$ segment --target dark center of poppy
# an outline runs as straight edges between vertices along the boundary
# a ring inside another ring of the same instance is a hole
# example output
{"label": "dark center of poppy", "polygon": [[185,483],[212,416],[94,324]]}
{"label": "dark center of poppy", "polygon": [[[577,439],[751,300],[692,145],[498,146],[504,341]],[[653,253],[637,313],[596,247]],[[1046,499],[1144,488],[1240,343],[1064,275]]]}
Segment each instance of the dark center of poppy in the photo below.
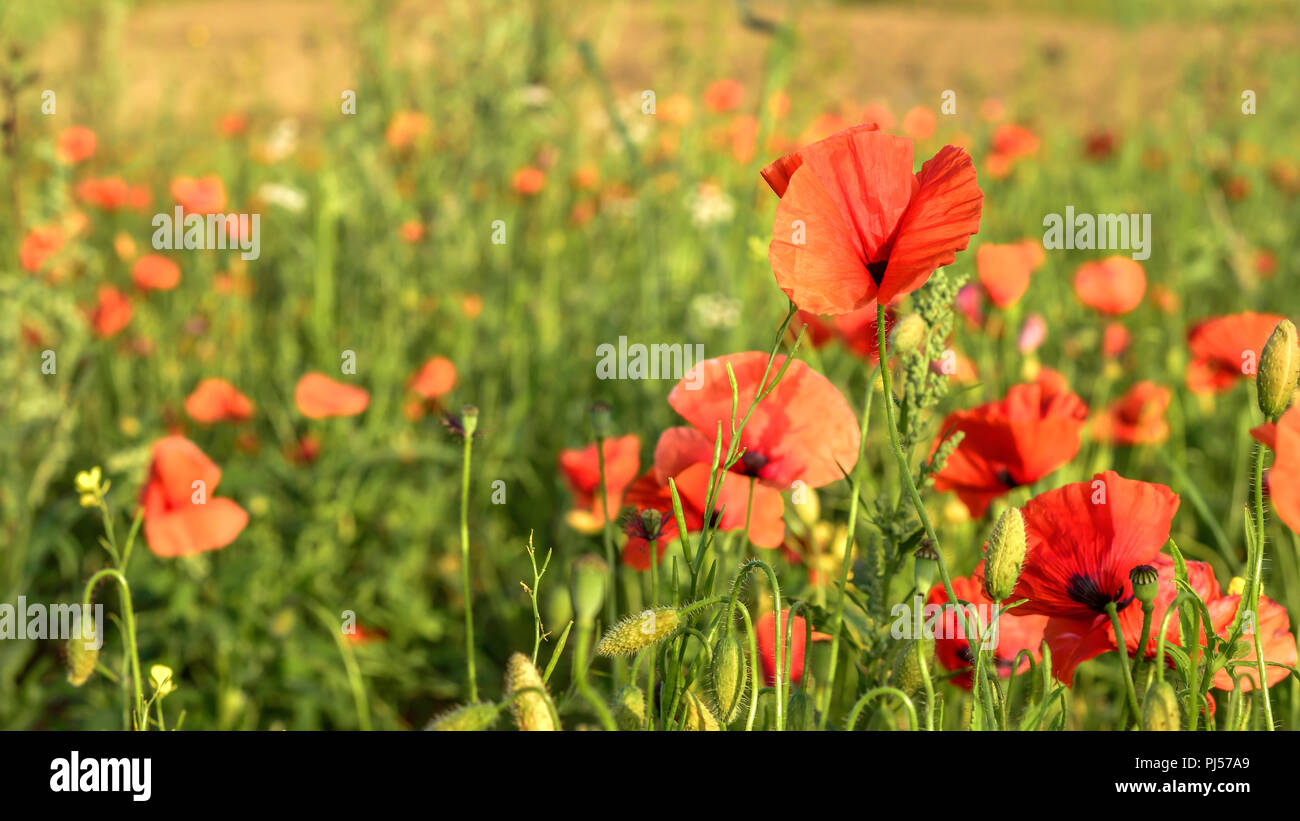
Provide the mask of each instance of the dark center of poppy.
{"label": "dark center of poppy", "polygon": [[1103,589],[1097,579],[1090,575],[1077,573],[1071,576],[1067,584],[1067,594],[1070,599],[1085,606],[1098,613],[1105,613],[1107,605],[1115,603],[1117,611],[1122,610],[1131,603],[1132,597],[1122,598],[1124,590],[1122,585],[1112,593]]}
{"label": "dark center of poppy", "polygon": [[736,467],[738,473],[748,476],[758,476],[760,471],[768,464],[769,458],[764,454],[753,451],[746,451],[741,458]]}
{"label": "dark center of poppy", "polygon": [[1020,486],[1020,483],[1013,477],[1008,468],[1002,467],[996,472],[996,477],[1000,483],[1009,489],[1014,489]]}
{"label": "dark center of poppy", "polygon": [[875,262],[871,262],[867,264],[867,269],[877,287],[880,287],[888,265],[888,259]]}

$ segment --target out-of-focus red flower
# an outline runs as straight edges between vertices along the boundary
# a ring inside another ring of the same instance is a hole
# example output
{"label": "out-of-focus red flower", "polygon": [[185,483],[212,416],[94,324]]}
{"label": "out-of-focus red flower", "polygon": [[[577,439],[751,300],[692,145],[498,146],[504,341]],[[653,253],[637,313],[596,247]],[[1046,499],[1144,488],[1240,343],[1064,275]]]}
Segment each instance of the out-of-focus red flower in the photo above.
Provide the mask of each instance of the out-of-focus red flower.
{"label": "out-of-focus red flower", "polygon": [[1107,130],[1094,130],[1084,137],[1084,156],[1093,161],[1101,161],[1107,159],[1115,153],[1119,144],[1119,138],[1115,132]]}
{"label": "out-of-focus red flower", "polygon": [[295,391],[295,403],[301,413],[308,418],[317,419],[342,416],[354,416],[363,412],[368,406],[370,398],[369,392],[362,388],[337,381],[317,372],[311,372],[300,378]]}
{"label": "out-of-focus red flower", "polygon": [[[1285,412],[1271,431],[1265,430],[1257,437],[1275,450],[1276,457],[1268,475],[1269,494],[1279,518],[1294,531],[1300,534],[1300,406],[1294,406]],[[1271,433],[1272,443],[1266,441]]]}
{"label": "out-of-focus red flower", "polygon": [[939,492],[954,490],[974,518],[981,517],[993,499],[1023,485],[1032,484],[1072,460],[1080,446],[1080,432],[1087,415],[1087,406],[1073,393],[1054,393],[1040,383],[1012,386],[1004,399],[971,409],[952,412],[945,420],[935,441],[932,452],[952,433],[962,431],[966,435],[935,478],[935,487]]}
{"label": "out-of-focus red flower", "polygon": [[1134,385],[1120,398],[1093,420],[1091,429],[1092,437],[1098,441],[1122,445],[1157,444],[1164,442],[1169,432],[1169,427],[1164,415],[1171,400],[1171,390],[1150,381],[1142,381]]}
{"label": "out-of-focus red flower", "polygon": [[703,96],[704,105],[710,110],[717,113],[724,113],[738,109],[744,98],[744,86],[736,80],[731,78],[724,78],[713,82],[706,89]]}
{"label": "out-of-focus red flower", "polygon": [[201,178],[178,177],[171,182],[171,193],[186,214],[213,214],[222,212],[228,200],[223,182],[217,175],[209,175]]}
{"label": "out-of-focus red flower", "polygon": [[148,481],[142,492],[141,502],[144,512],[144,533],[151,552],[163,557],[183,556],[224,547],[233,541],[247,524],[248,514],[232,500],[213,495],[221,479],[221,470],[192,441],[173,434],[155,443]]}
{"label": "out-of-focus red flower", "polygon": [[926,106],[918,105],[907,111],[903,117],[902,126],[903,133],[915,140],[923,140],[932,136],[937,126],[937,117],[934,111]]}
{"label": "out-of-focus red flower", "polygon": [[535,195],[541,191],[545,184],[545,173],[537,167],[529,166],[518,169],[514,174],[512,180],[512,187],[515,192],[527,196]]}
{"label": "out-of-focus red flower", "polygon": [[1108,358],[1118,357],[1129,345],[1131,341],[1131,335],[1125,326],[1117,322],[1111,322],[1106,327],[1103,333],[1102,351],[1104,356]]}
{"label": "out-of-focus red flower", "polygon": [[1007,308],[1017,303],[1026,291],[1033,271],[1043,262],[1045,255],[1040,242],[1033,240],[1025,240],[1014,244],[1001,244],[985,243],[980,246],[976,254],[976,263],[979,279],[992,301],[1001,308]]}
{"label": "out-of-focus red flower", "polygon": [[1047,325],[1041,314],[1034,313],[1027,316],[1021,328],[1018,338],[1018,348],[1022,354],[1034,353],[1047,337]]}
{"label": "out-of-focus red flower", "polygon": [[1115,255],[1099,261],[1085,263],[1077,269],[1074,279],[1074,288],[1077,296],[1084,305],[1109,315],[1125,314],[1136,308],[1141,302],[1146,290],[1146,277],[1141,264],[1129,257]]}
{"label": "out-of-focus red flower", "polygon": [[143,290],[173,290],[180,282],[180,268],[176,263],[164,256],[157,254],[149,254],[138,259],[133,267],[132,278],[137,287]]}
{"label": "out-of-focus red flower", "polygon": [[882,102],[873,102],[866,105],[862,111],[860,118],[860,122],[868,124],[876,124],[880,130],[887,132],[893,132],[897,122],[895,115],[887,104]]}
{"label": "out-of-focus red flower", "polygon": [[558,461],[559,472],[574,498],[574,508],[566,515],[566,523],[582,533],[599,533],[607,521],[613,521],[619,515],[624,492],[636,477],[640,468],[640,438],[633,433],[624,436],[604,440],[605,476],[604,493],[600,493],[600,453],[594,443],[584,448],[561,450]]}
{"label": "out-of-focus red flower", "polygon": [[1269,313],[1243,312],[1205,320],[1196,324],[1188,331],[1188,343],[1193,357],[1187,371],[1187,387],[1194,393],[1216,393],[1225,391],[1232,387],[1238,379],[1255,376],[1263,348],[1276,326],[1285,317]]}
{"label": "out-of-focus red flower", "polygon": [[218,378],[205,378],[198,385],[192,394],[186,399],[185,408],[190,417],[199,422],[209,424],[224,422],[241,422],[252,418],[254,410],[253,404],[249,398],[241,393],[228,381]]}
{"label": "out-of-focus red flower", "polygon": [[432,122],[427,116],[419,112],[405,110],[401,110],[394,113],[385,132],[385,139],[390,148],[401,150],[409,148],[432,131]]}
{"label": "out-of-focus red flower", "polygon": [[409,244],[414,244],[420,241],[424,237],[425,231],[423,224],[419,220],[413,219],[404,221],[398,231],[399,235],[403,241]]}
{"label": "out-of-focus red flower", "polygon": [[411,388],[414,392],[426,400],[437,400],[449,393],[455,387],[457,376],[456,368],[450,359],[440,356],[434,356],[425,362],[412,379]]}
{"label": "out-of-focus red flower", "polygon": [[779,198],[769,255],[778,285],[801,309],[820,314],[841,314],[867,306],[875,299],[887,304],[921,287],[937,267],[950,264],[978,230],[983,199],[969,154],[952,146],[945,147],[913,174],[912,141],[879,132],[874,125],[859,125],[779,159],[764,169],[762,175]]}
{"label": "out-of-focus red flower", "polygon": [[56,155],[60,162],[69,165],[76,165],[93,156],[96,150],[97,140],[95,132],[89,128],[82,126],[72,126],[63,130],[58,137],[56,145]]}
{"label": "out-of-focus red flower", "polygon": [[25,237],[19,249],[20,262],[23,268],[32,273],[40,271],[48,259],[60,250],[64,242],[64,233],[57,225],[47,225],[32,228]]}
{"label": "out-of-focus red flower", "polygon": [[994,152],[1013,161],[1024,157],[1031,156],[1037,152],[1040,144],[1038,136],[1031,130],[1021,125],[1008,123],[1001,125],[996,128],[992,137],[992,146]]}
{"label": "out-of-focus red flower", "polygon": [[148,206],[152,198],[149,188],[144,184],[133,186],[120,177],[111,177],[86,179],[77,184],[75,191],[78,200],[108,212],[114,212],[127,208],[142,210]]}
{"label": "out-of-focus red flower", "polygon": [[224,137],[231,138],[242,135],[246,132],[248,125],[248,120],[245,114],[238,112],[229,112],[222,116],[218,121],[217,126],[217,130],[220,135]]}
{"label": "out-of-focus red flower", "polygon": [[130,302],[122,293],[112,286],[105,285],[99,288],[97,305],[90,312],[90,321],[95,334],[101,338],[108,338],[119,332],[130,322],[132,311]]}
{"label": "out-of-focus red flower", "polygon": [[[983,588],[984,562],[980,561],[972,576],[952,578],[952,587],[959,600],[975,605],[975,610],[966,607],[966,619],[978,626],[981,635],[988,635],[987,642],[992,645],[992,656],[1000,677],[1009,677],[1020,653],[1025,650],[1035,662],[1041,661],[1041,649],[1047,617],[1039,615],[1017,615],[1018,609],[1002,612],[993,620],[993,608],[999,604],[989,599]],[[974,658],[962,619],[955,608],[945,608],[939,622],[943,629],[935,638],[935,655],[945,668],[959,673],[950,680],[967,691],[971,689]],[[928,604],[944,606],[948,601],[946,591],[941,585],[935,585],[929,595]],[[1017,673],[1027,672],[1031,663],[1029,658],[1022,658]],[[988,632],[991,624],[995,625],[996,632]]]}
{"label": "out-of-focus red flower", "polygon": [[[776,656],[779,639],[783,652],[783,667],[788,666],[789,674],[788,683],[796,685],[802,681],[805,654],[808,637],[807,622],[802,616],[796,615],[790,619],[790,609],[786,608],[781,611],[780,626],[774,613],[770,611],[761,616],[755,626],[759,654],[767,686],[775,686]],[[812,635],[812,641],[824,641],[832,639],[830,635],[814,631]],[[786,648],[785,635],[787,628],[790,632],[788,654],[784,652]]]}

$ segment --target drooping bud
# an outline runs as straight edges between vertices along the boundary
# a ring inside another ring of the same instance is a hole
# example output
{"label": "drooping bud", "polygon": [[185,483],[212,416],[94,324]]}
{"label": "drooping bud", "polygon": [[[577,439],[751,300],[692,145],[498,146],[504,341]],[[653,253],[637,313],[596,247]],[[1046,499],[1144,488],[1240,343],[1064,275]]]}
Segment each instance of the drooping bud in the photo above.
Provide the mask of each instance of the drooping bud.
{"label": "drooping bud", "polygon": [[685,730],[694,731],[719,731],[721,728],[716,717],[704,703],[702,699],[691,690],[686,690],[683,695],[686,712],[683,725]]}
{"label": "drooping bud", "polygon": [[748,671],[747,661],[741,645],[737,638],[728,633],[724,635],[718,640],[713,649],[710,671],[710,683],[717,714],[723,724],[730,724],[740,712],[746,687],[745,679]]}
{"label": "drooping bud", "polygon": [[1012,507],[1004,511],[995,524],[987,543],[984,586],[987,594],[995,603],[1010,597],[1018,580],[1027,549],[1027,542],[1024,517],[1019,508]]}
{"label": "drooping bud", "polygon": [[541,675],[528,657],[521,653],[513,653],[507,661],[505,683],[505,697],[510,699],[510,708],[517,728],[527,731],[551,731],[560,729],[553,717],[553,706]]}
{"label": "drooping bud", "polygon": [[904,641],[895,656],[891,667],[890,683],[910,696],[920,692],[924,686],[924,678],[921,671],[921,663],[923,659],[927,670],[934,670],[934,651],[935,643],[933,639],[917,638]]}
{"label": "drooping bud", "polygon": [[66,662],[68,673],[68,681],[74,686],[81,686],[92,676],[97,666],[99,653],[98,644],[95,637],[93,624],[85,624],[82,629],[84,635],[80,637],[75,635],[69,638],[66,645]]}
{"label": "drooping bud", "polygon": [[644,729],[646,721],[646,704],[644,692],[636,685],[628,684],[621,688],[614,696],[612,712],[618,728],[625,731],[635,731]]}
{"label": "drooping bud", "polygon": [[679,621],[676,608],[669,606],[661,606],[626,617],[607,631],[596,647],[597,654],[605,656],[630,655],[661,640],[671,634],[678,625]]}
{"label": "drooping bud", "polygon": [[588,553],[574,562],[572,581],[573,586],[572,601],[579,622],[590,623],[599,613],[604,602],[607,581],[609,570],[607,563],[597,555]]}
{"label": "drooping bud", "polygon": [[1143,731],[1177,731],[1181,729],[1181,717],[1176,692],[1169,682],[1162,680],[1154,681],[1148,689],[1143,702],[1142,727]]}
{"label": "drooping bud", "polygon": [[803,687],[796,687],[791,694],[787,704],[786,729],[793,731],[811,731],[816,729],[816,712],[812,701]]}
{"label": "drooping bud", "polygon": [[1257,378],[1257,397],[1260,409],[1269,420],[1275,419],[1285,411],[1300,380],[1300,355],[1297,351],[1297,328],[1289,319],[1283,319],[1278,323],[1261,353]]}
{"label": "drooping bud", "polygon": [[426,729],[430,731],[482,731],[490,729],[496,721],[500,711],[498,705],[491,703],[476,703],[461,706],[445,713],[431,722]]}
{"label": "drooping bud", "polygon": [[889,345],[891,353],[907,353],[915,350],[921,346],[928,331],[928,327],[924,319],[919,314],[910,314],[897,321],[890,333]]}
{"label": "drooping bud", "polygon": [[1158,592],[1158,572],[1156,568],[1150,565],[1140,565],[1131,570],[1130,577],[1135,597],[1144,607],[1149,606],[1154,602]]}
{"label": "drooping bud", "polygon": [[921,544],[914,552],[914,581],[918,594],[923,597],[927,595],[932,587],[936,572],[938,568],[939,555],[932,541],[927,538],[922,540]]}

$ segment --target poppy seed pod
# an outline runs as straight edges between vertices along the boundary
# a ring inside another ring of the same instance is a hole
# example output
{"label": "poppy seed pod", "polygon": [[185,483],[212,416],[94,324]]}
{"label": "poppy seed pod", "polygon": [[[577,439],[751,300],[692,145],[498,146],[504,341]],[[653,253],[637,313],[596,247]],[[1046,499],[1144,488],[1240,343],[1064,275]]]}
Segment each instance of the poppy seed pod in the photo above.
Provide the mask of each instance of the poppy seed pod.
{"label": "poppy seed pod", "polygon": [[507,661],[505,684],[505,696],[510,699],[510,708],[518,729],[526,731],[552,731],[560,729],[553,716],[553,708],[542,677],[528,657],[521,653],[513,653]]}
{"label": "poppy seed pod", "polygon": [[597,439],[611,438],[612,434],[611,406],[607,402],[598,401],[592,404],[590,412],[592,424]]}
{"label": "poppy seed pod", "polygon": [[910,314],[897,321],[890,333],[890,351],[897,353],[906,353],[916,350],[923,344],[928,331],[928,327],[924,319],[916,314]]}
{"label": "poppy seed pod", "polygon": [[679,621],[677,610],[670,606],[661,606],[626,617],[607,631],[596,647],[597,654],[605,656],[630,655],[667,637],[677,626]]}
{"label": "poppy seed pod", "polygon": [[745,691],[745,679],[747,671],[747,662],[739,640],[728,633],[719,639],[713,649],[710,671],[710,683],[718,716],[723,724],[730,724],[736,718],[740,711]]}
{"label": "poppy seed pod", "polygon": [[1019,578],[1027,549],[1027,542],[1024,517],[1020,509],[1012,507],[1003,512],[995,524],[986,547],[985,591],[994,602],[1002,601],[1011,595]]}
{"label": "poppy seed pod", "polygon": [[590,623],[599,613],[605,598],[605,591],[609,568],[605,561],[595,554],[587,554],[574,561],[572,579],[573,588],[572,600],[579,623]]}
{"label": "poppy seed pod", "polygon": [[683,728],[690,731],[719,731],[721,728],[716,717],[696,694],[690,690],[686,690],[683,697],[685,704],[686,713],[683,724]]}
{"label": "poppy seed pod", "polygon": [[1149,606],[1154,602],[1158,592],[1158,572],[1156,568],[1150,565],[1141,565],[1134,568],[1130,573],[1130,578],[1135,596],[1144,607]]}
{"label": "poppy seed pod", "polygon": [[914,581],[918,595],[923,596],[927,595],[931,589],[938,566],[939,555],[933,543],[926,538],[914,552]]}
{"label": "poppy seed pod", "polygon": [[1163,680],[1157,680],[1149,687],[1143,702],[1142,727],[1143,731],[1177,731],[1181,729],[1181,720],[1177,696],[1171,684]]}
{"label": "poppy seed pod", "polygon": [[472,437],[477,429],[478,415],[478,408],[472,404],[463,406],[460,420],[462,429],[466,438]]}
{"label": "poppy seed pod", "polygon": [[481,731],[490,729],[497,719],[499,712],[499,708],[496,704],[488,703],[475,703],[458,707],[444,714],[431,722],[427,729],[431,731]]}
{"label": "poppy seed pod", "polygon": [[635,685],[630,684],[624,686],[615,694],[612,709],[613,714],[616,724],[620,730],[629,731],[636,731],[644,728],[646,717],[646,702],[644,692]]}
{"label": "poppy seed pod", "polygon": [[1289,319],[1283,319],[1277,324],[1261,354],[1257,378],[1257,397],[1260,409],[1269,420],[1275,419],[1285,411],[1300,380],[1300,355],[1297,351],[1297,329]]}

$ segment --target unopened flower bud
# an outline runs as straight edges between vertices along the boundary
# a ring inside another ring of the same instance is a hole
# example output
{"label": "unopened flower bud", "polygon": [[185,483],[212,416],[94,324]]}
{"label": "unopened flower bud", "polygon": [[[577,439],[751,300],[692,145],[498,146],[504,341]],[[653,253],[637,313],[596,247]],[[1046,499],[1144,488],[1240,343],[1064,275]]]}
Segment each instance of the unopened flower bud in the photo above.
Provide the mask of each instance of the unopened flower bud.
{"label": "unopened flower bud", "polygon": [[1158,592],[1158,572],[1156,568],[1150,565],[1141,565],[1131,569],[1130,578],[1135,597],[1144,607],[1153,604]]}
{"label": "unopened flower bud", "polygon": [[924,319],[916,314],[910,314],[897,321],[890,333],[890,352],[906,353],[917,349],[922,345],[928,332],[928,327]]}
{"label": "unopened flower bud", "polygon": [[590,623],[599,613],[604,601],[609,568],[605,561],[597,555],[588,553],[573,563],[573,590],[572,599],[578,622]]}
{"label": "unopened flower bud", "polygon": [[740,712],[746,687],[745,677],[748,670],[747,661],[739,640],[728,632],[718,640],[713,649],[710,671],[710,683],[718,716],[723,724],[730,724]]}
{"label": "unopened flower bud", "polygon": [[786,729],[793,731],[811,731],[816,729],[816,714],[812,700],[802,687],[797,687],[791,694],[787,704]]}
{"label": "unopened flower bud", "polygon": [[507,661],[505,684],[505,696],[510,699],[510,708],[517,727],[525,731],[552,731],[560,729],[553,718],[553,707],[543,679],[529,658],[521,653],[514,653]]}
{"label": "unopened flower bud", "polygon": [[1011,595],[1018,580],[1027,549],[1027,541],[1024,517],[1019,509],[1013,507],[1004,511],[995,524],[988,541],[985,556],[985,592],[995,602],[1002,601]]}
{"label": "unopened flower bud", "polygon": [[1261,354],[1257,378],[1257,396],[1260,409],[1269,420],[1275,419],[1285,411],[1300,380],[1300,355],[1297,351],[1297,329],[1289,319],[1283,319],[1277,324]]}
{"label": "unopened flower bud", "polygon": [[597,654],[605,656],[630,655],[663,639],[673,632],[679,622],[677,610],[670,606],[663,606],[626,617],[607,631],[596,647]]}
{"label": "unopened flower bud", "polygon": [[499,714],[499,709],[496,704],[488,703],[476,703],[462,706],[454,709],[433,720],[428,726],[426,730],[435,731],[482,731],[490,729],[495,722]]}
{"label": "unopened flower bud", "polygon": [[635,685],[630,684],[624,686],[615,694],[612,711],[616,724],[620,730],[629,731],[635,731],[644,729],[646,721],[646,701],[643,691]]}
{"label": "unopened flower bud", "polygon": [[921,671],[921,664],[923,659],[927,670],[933,670],[933,663],[935,643],[933,639],[918,638],[906,640],[896,654],[891,668],[890,683],[910,696],[920,692],[924,686],[924,678]]}
{"label": "unopened flower bud", "polygon": [[83,631],[87,634],[83,637],[73,636],[68,639],[66,646],[66,662],[68,673],[68,681],[74,686],[81,686],[94,674],[98,661],[99,652],[93,626],[87,625]]}
{"label": "unopened flower bud", "polygon": [[721,728],[716,717],[696,694],[690,690],[686,690],[683,697],[685,702],[686,710],[683,728],[690,731],[719,731]]}
{"label": "unopened flower bud", "polygon": [[1142,730],[1147,731],[1181,731],[1181,720],[1176,692],[1170,682],[1159,680],[1152,683],[1145,696],[1142,707]]}

